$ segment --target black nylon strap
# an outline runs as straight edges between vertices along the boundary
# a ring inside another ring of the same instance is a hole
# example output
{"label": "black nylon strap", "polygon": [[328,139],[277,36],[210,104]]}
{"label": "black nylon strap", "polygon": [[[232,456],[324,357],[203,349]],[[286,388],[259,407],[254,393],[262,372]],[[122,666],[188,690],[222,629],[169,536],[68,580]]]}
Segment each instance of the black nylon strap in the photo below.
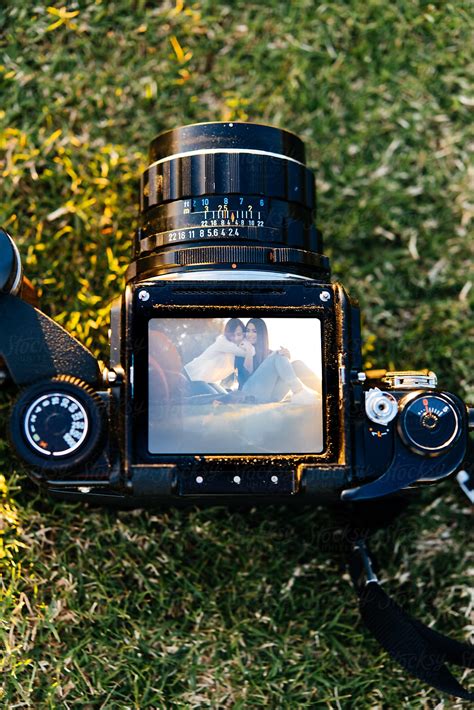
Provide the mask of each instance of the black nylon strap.
{"label": "black nylon strap", "polygon": [[[359,597],[359,605],[361,616],[367,628],[390,655],[395,660],[411,674],[439,690],[460,698],[474,701],[474,694],[465,689],[450,672],[444,663],[451,663],[467,668],[474,668],[474,646],[458,642],[435,631],[413,618],[385,593],[373,572],[371,561],[364,541],[359,541],[354,547],[349,562],[349,567],[353,582]],[[365,584],[360,581],[364,571],[367,580]]]}
{"label": "black nylon strap", "polygon": [[413,618],[411,620],[425,639],[438,648],[447,654],[446,659],[449,662],[470,669],[474,668],[474,646],[461,642],[455,640],[441,634],[435,630],[425,625],[418,620]]}

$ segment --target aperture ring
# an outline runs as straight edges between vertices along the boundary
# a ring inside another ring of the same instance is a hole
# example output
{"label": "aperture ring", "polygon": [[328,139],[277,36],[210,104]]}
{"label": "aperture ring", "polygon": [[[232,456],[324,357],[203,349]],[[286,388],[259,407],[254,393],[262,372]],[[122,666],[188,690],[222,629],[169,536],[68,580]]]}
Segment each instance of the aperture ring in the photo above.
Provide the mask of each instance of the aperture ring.
{"label": "aperture ring", "polygon": [[175,246],[179,244],[199,249],[198,242],[222,241],[231,242],[261,242],[267,246],[278,247],[279,243],[291,248],[301,247],[305,250],[314,251],[318,241],[318,232],[314,226],[307,227],[301,222],[295,221],[285,227],[275,228],[240,227],[236,229],[227,227],[209,228],[185,228],[178,231],[156,232],[137,239],[135,251],[135,258],[147,255],[163,247]]}
{"label": "aperture ring", "polygon": [[315,208],[315,190],[313,173],[302,164],[283,158],[243,151],[228,153],[201,153],[180,157],[151,165],[142,175],[140,190],[140,207],[142,211],[161,203],[204,195],[250,194],[276,198],[300,204],[310,209]]}

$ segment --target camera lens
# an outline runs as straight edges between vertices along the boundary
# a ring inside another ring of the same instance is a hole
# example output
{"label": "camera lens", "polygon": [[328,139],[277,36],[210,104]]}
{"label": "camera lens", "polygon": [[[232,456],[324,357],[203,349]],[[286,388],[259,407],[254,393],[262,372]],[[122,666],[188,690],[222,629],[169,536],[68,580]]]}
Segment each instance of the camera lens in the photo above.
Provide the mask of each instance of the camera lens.
{"label": "camera lens", "polygon": [[134,260],[128,272],[128,280],[185,271],[218,270],[284,272],[314,278],[327,276],[329,268],[327,259],[322,254],[321,238],[313,224],[315,205],[314,174],[306,167],[304,145],[298,137],[287,131],[261,124],[224,122],[189,125],[162,133],[152,141],[150,148],[150,165],[142,175],[140,187],[140,221],[134,245]]}

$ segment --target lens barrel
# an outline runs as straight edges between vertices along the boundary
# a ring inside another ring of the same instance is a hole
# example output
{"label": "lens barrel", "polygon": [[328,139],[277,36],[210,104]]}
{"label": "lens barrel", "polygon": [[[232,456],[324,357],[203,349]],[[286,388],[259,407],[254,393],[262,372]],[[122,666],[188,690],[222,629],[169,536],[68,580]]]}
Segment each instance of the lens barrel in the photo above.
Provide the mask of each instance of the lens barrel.
{"label": "lens barrel", "polygon": [[321,238],[313,224],[315,208],[315,186],[313,172],[306,167],[304,145],[298,137],[288,131],[260,124],[221,122],[189,125],[161,133],[150,145],[150,164],[142,176],[140,186],[140,222],[134,245],[134,260],[128,272],[128,280],[186,270],[255,270],[284,271],[315,278],[327,276],[329,268],[328,261],[322,254]]}

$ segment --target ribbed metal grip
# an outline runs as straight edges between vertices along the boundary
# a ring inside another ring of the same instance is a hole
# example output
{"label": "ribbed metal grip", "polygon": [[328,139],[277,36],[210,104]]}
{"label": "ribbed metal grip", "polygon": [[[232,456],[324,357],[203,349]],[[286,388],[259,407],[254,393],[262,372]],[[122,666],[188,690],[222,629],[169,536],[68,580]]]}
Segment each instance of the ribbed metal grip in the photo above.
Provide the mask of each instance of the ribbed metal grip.
{"label": "ribbed metal grip", "polygon": [[182,265],[201,264],[220,264],[224,263],[253,264],[286,263],[293,261],[319,266],[323,263],[320,255],[295,249],[236,246],[208,246],[175,251],[175,263]]}
{"label": "ribbed metal grip", "polygon": [[131,263],[126,275],[127,281],[134,279],[138,276],[144,278],[167,271],[174,267],[214,268],[227,266],[227,268],[257,267],[288,268],[289,264],[298,267],[298,271],[302,273],[312,273],[313,277],[320,275],[327,276],[329,269],[329,260],[324,256],[308,251],[290,248],[276,248],[255,246],[223,245],[216,246],[190,247],[186,249],[172,248],[143,257]]}
{"label": "ribbed metal grip", "polygon": [[296,203],[310,209],[315,208],[315,190],[313,173],[303,165],[295,161],[284,158],[250,152],[204,152],[189,156],[177,157],[153,164],[143,173],[141,180],[141,211],[163,203],[205,195],[227,195],[231,194],[260,195]]}

